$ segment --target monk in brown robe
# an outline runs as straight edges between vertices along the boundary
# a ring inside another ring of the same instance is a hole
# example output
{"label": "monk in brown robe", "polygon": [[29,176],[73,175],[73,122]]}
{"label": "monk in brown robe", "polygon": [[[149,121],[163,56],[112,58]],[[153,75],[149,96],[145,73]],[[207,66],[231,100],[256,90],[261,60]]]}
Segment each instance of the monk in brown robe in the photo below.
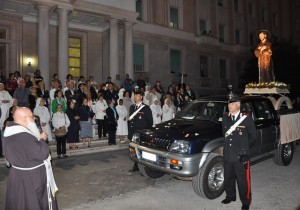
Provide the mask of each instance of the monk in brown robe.
{"label": "monk in brown robe", "polygon": [[53,177],[51,163],[49,167],[49,148],[46,142],[47,136],[45,132],[39,133],[38,129],[34,121],[34,117],[30,109],[22,107],[23,108],[17,108],[14,114],[14,121],[7,126],[4,132],[3,144],[4,152],[6,158],[12,166],[8,178],[5,210],[23,210],[27,209],[40,210],[47,210],[58,209],[54,195],[57,190],[54,179],[49,179],[50,175]]}

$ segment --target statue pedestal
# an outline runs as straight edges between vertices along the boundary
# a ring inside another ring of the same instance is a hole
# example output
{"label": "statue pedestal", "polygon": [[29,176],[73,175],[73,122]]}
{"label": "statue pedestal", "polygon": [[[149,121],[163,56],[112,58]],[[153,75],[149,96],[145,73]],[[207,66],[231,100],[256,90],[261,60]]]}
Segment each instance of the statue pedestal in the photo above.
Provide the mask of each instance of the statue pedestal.
{"label": "statue pedestal", "polygon": [[[285,102],[289,110],[293,108],[292,103],[289,97],[283,95],[289,93],[289,90],[286,88],[278,88],[274,87],[272,88],[245,88],[244,94],[256,94],[270,95],[266,97],[269,98],[273,105],[275,109],[275,110],[279,110],[284,102]],[[271,95],[273,95],[276,94],[280,95],[280,96],[277,100]]]}
{"label": "statue pedestal", "polygon": [[271,88],[245,88],[244,94],[285,94],[290,93],[288,89],[286,88],[278,88],[275,87]]}

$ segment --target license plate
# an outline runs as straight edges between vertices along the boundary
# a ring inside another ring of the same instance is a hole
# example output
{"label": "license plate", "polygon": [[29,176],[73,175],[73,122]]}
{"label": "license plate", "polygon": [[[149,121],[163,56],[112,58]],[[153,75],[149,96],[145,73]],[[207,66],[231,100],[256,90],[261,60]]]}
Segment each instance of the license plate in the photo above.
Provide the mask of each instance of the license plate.
{"label": "license plate", "polygon": [[156,161],[156,155],[154,154],[143,151],[142,152],[142,158],[153,161]]}

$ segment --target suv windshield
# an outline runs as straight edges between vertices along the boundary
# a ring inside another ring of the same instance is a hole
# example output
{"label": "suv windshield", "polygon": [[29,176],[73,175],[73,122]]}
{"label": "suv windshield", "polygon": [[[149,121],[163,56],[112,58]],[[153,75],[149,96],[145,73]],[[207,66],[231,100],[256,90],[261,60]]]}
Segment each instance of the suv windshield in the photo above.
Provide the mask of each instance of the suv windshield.
{"label": "suv windshield", "polygon": [[220,121],[222,120],[218,118],[221,118],[227,109],[227,102],[221,101],[201,101],[193,103],[192,103],[188,105],[185,109],[178,113],[177,117],[187,119],[196,119],[207,120]]}

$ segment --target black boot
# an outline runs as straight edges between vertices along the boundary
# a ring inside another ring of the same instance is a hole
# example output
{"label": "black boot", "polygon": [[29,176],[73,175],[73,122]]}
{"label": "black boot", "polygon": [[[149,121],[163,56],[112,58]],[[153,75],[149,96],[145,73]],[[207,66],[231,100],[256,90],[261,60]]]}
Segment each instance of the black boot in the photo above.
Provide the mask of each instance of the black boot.
{"label": "black boot", "polygon": [[130,172],[139,171],[137,162],[135,162],[132,169],[128,171]]}

